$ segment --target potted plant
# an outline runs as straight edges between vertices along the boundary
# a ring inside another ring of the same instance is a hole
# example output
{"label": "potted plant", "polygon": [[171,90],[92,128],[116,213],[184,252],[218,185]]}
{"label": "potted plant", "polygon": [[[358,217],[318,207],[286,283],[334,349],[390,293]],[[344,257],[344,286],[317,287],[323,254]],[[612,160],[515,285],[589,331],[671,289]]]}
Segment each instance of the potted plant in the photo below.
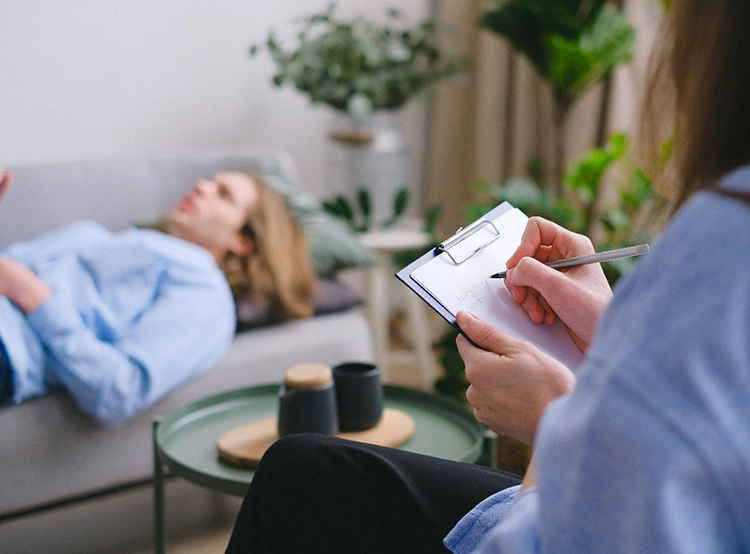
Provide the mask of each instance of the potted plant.
{"label": "potted plant", "polygon": [[323,104],[333,109],[336,115],[331,134],[331,182],[333,188],[346,193],[331,201],[330,205],[368,206],[370,213],[362,215],[368,223],[386,224],[403,212],[407,188],[408,154],[405,140],[398,125],[396,112],[410,100],[437,82],[460,74],[466,62],[458,53],[444,53],[438,45],[434,21],[428,19],[414,26],[405,25],[397,9],[388,9],[384,23],[376,23],[360,15],[346,20],[336,16],[334,3],[325,10],[303,18],[296,33],[296,43],[291,47],[284,46],[275,31],[271,31],[263,43],[251,47],[251,56],[266,48],[278,68],[271,81],[278,87],[290,85],[307,95],[313,103]]}
{"label": "potted plant", "polygon": [[[365,120],[377,109],[394,110],[401,108],[408,100],[421,93],[438,81],[460,74],[465,62],[458,54],[444,54],[438,46],[434,22],[429,19],[413,27],[404,26],[400,12],[395,9],[388,10],[383,25],[359,16],[346,20],[335,17],[336,4],[330,4],[326,10],[303,18],[297,34],[297,45],[289,49],[284,47],[274,31],[270,32],[264,44],[277,65],[278,72],[273,76],[273,84],[279,87],[289,84],[308,95],[314,103],[323,103],[338,111],[343,111],[360,121]],[[250,55],[255,56],[263,45],[252,45]]]}
{"label": "potted plant", "polygon": [[617,66],[631,59],[636,32],[628,22],[624,13],[612,0],[493,0],[496,7],[484,13],[480,20],[481,26],[508,40],[515,49],[524,55],[538,72],[550,85],[554,103],[553,127],[554,131],[554,155],[552,165],[553,188],[556,195],[563,194],[563,179],[566,162],[565,143],[565,129],[568,116],[573,105],[590,87],[608,77]]}

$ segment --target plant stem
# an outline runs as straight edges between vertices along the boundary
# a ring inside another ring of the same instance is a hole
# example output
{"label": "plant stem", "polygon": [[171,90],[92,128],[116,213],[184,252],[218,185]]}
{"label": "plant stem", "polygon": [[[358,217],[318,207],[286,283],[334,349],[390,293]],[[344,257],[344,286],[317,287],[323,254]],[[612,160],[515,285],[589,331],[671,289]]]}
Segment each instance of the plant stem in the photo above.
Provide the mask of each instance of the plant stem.
{"label": "plant stem", "polygon": [[595,146],[600,149],[605,145],[607,137],[607,130],[610,107],[613,81],[612,74],[608,74],[603,80],[602,93],[598,123],[597,128],[596,142]]}
{"label": "plant stem", "polygon": [[568,103],[564,100],[556,98],[554,102],[553,127],[554,139],[553,170],[552,174],[553,182],[553,190],[556,197],[562,197],[563,191],[563,178],[565,170],[566,146],[566,139],[565,135],[568,112]]}
{"label": "plant stem", "polygon": [[593,235],[600,193],[602,186],[601,188],[601,182],[596,185],[593,197],[584,210],[584,227],[586,236],[592,237]]}
{"label": "plant stem", "polygon": [[511,49],[508,58],[508,64],[506,76],[506,87],[507,95],[504,109],[506,118],[503,141],[502,164],[502,174],[501,181],[506,182],[512,174],[512,165],[513,161],[516,112],[515,108],[516,104],[516,83],[517,63],[515,51]]}

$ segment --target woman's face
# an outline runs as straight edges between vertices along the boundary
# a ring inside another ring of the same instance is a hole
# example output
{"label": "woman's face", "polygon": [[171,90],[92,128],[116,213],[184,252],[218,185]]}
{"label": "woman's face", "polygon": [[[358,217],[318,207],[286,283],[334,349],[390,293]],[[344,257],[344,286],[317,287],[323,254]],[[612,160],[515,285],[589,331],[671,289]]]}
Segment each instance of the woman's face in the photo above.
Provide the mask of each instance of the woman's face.
{"label": "woman's face", "polygon": [[220,262],[229,253],[248,254],[253,248],[252,239],[241,235],[239,231],[246,221],[251,208],[257,199],[257,185],[249,175],[239,172],[221,172],[209,179],[198,180],[193,187],[167,215],[167,231],[172,235],[189,241],[204,247]]}

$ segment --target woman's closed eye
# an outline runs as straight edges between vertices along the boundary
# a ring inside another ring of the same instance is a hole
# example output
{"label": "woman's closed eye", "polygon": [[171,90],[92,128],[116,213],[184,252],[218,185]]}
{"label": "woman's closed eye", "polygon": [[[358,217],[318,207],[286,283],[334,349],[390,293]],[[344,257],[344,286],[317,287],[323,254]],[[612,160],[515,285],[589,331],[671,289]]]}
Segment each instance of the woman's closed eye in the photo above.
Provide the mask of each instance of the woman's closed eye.
{"label": "woman's closed eye", "polygon": [[217,194],[219,198],[228,202],[232,204],[237,204],[237,200],[231,189],[227,185],[223,183],[219,182],[217,185]]}

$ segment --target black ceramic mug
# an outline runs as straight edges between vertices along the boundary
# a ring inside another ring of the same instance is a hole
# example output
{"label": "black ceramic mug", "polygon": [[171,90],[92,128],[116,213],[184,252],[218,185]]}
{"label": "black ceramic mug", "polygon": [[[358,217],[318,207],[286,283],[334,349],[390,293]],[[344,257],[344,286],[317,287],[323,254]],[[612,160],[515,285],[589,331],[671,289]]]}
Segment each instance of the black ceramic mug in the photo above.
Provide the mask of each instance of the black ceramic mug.
{"label": "black ceramic mug", "polygon": [[384,397],[379,368],[374,364],[362,362],[346,362],[333,367],[333,377],[335,385],[339,423],[339,431],[362,431],[373,427],[378,424],[382,417],[384,402]]}
{"label": "black ceramic mug", "polygon": [[298,364],[287,371],[279,392],[278,430],[279,436],[302,432],[332,434],[338,433],[338,419],[336,395],[330,367],[320,364]]}

